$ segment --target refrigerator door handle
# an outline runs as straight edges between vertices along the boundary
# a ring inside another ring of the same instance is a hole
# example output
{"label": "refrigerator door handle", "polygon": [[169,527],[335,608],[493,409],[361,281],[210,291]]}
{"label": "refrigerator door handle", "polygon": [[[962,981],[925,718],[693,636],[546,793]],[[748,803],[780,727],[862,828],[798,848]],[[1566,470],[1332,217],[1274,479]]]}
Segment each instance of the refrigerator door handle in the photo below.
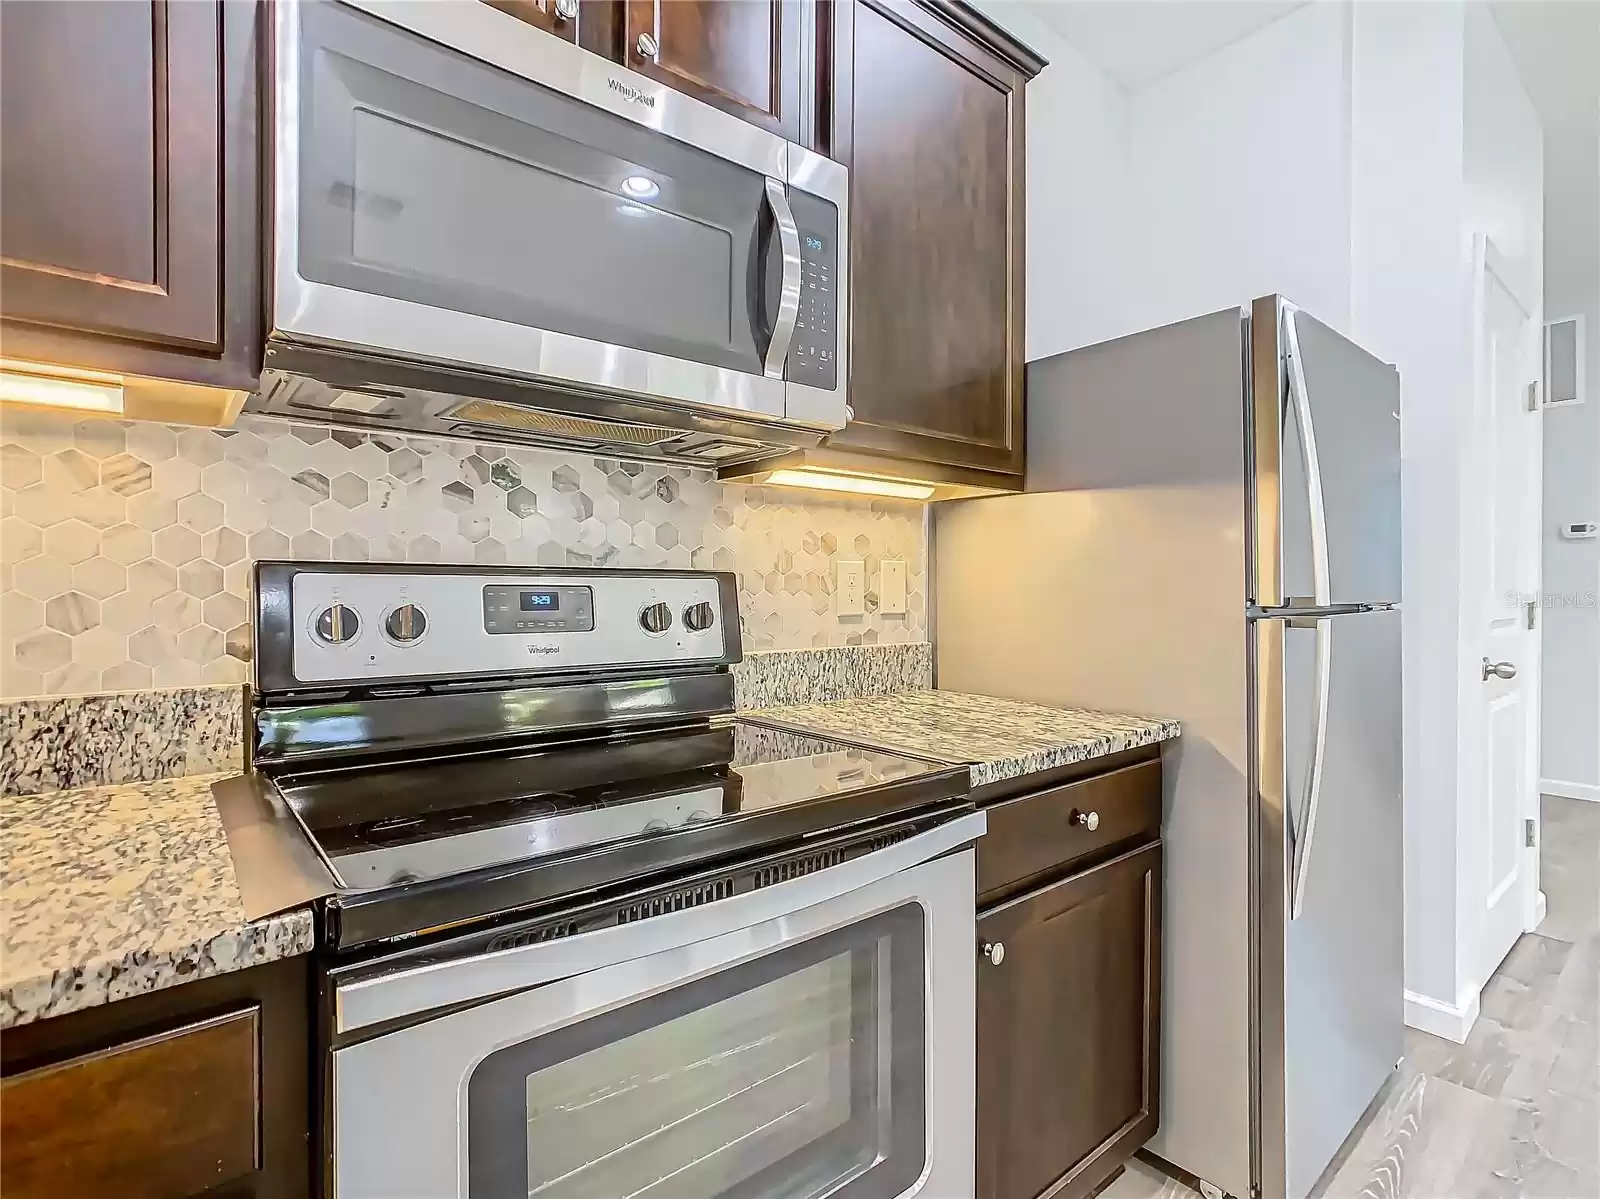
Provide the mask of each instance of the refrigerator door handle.
{"label": "refrigerator door handle", "polygon": [[1315,679],[1316,691],[1309,753],[1299,818],[1290,821],[1293,844],[1293,859],[1291,872],[1290,918],[1298,919],[1303,909],[1307,873],[1315,838],[1326,745],[1331,681],[1331,618],[1325,617],[1292,619],[1287,623],[1294,628],[1313,628],[1315,638]]}
{"label": "refrigerator door handle", "polygon": [[1282,318],[1289,388],[1306,474],[1313,562],[1313,606],[1324,607],[1332,604],[1327,526],[1323,483],[1301,351],[1295,321],[1296,308],[1285,303]]}

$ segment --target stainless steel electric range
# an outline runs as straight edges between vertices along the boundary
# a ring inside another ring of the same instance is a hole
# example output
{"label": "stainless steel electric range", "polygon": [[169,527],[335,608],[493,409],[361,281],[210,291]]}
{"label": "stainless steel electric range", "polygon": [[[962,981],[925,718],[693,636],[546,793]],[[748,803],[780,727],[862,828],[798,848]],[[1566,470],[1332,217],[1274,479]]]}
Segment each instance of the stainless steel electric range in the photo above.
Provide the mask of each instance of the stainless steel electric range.
{"label": "stainless steel electric range", "polygon": [[873,1199],[969,1197],[973,1188],[974,1024],[974,851],[985,818],[969,802],[966,769],[830,742],[734,718],[733,664],[741,658],[735,577],[712,572],[261,562],[254,575],[256,650],[249,773],[217,789],[248,910],[255,916],[309,901],[318,905],[323,1194],[331,1199],[621,1199]]}

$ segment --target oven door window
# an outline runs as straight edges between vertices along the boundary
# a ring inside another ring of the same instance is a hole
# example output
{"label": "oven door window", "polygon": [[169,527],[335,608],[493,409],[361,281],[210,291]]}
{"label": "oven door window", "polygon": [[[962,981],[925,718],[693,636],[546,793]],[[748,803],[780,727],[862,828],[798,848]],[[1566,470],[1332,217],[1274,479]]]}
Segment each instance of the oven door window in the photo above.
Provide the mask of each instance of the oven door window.
{"label": "oven door window", "polygon": [[306,5],[301,9],[298,274],[308,281],[750,374],[761,375],[769,325],[765,282],[773,249],[763,175],[341,5]]}
{"label": "oven door window", "polygon": [[477,1067],[467,1089],[470,1199],[801,1199],[893,1199],[913,1187],[925,1167],[926,1030],[923,908],[912,903],[494,1052]]}

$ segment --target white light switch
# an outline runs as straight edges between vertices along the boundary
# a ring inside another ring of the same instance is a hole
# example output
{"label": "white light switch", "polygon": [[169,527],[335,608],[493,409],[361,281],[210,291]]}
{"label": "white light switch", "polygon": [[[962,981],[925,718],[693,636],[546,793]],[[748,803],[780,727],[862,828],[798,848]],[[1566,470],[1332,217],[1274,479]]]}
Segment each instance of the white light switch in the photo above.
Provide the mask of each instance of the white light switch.
{"label": "white light switch", "polygon": [[881,563],[879,579],[878,592],[880,598],[878,611],[882,615],[905,615],[907,608],[906,573],[906,563],[902,560],[887,559]]}
{"label": "white light switch", "polygon": [[864,614],[865,571],[863,561],[839,559],[836,563],[836,616],[860,616]]}

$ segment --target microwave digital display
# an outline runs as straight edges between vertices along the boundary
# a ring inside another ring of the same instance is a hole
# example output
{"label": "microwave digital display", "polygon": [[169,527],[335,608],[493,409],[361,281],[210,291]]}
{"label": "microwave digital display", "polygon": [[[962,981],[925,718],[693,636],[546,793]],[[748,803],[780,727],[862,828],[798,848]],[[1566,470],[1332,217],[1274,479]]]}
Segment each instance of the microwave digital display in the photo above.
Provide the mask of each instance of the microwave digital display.
{"label": "microwave digital display", "polygon": [[806,250],[814,252],[821,252],[825,247],[825,242],[821,238],[811,234],[807,234],[804,238],[804,245]]}
{"label": "microwave digital display", "polygon": [[522,611],[558,611],[560,606],[560,599],[559,592],[554,590],[537,590],[520,592],[520,607]]}

